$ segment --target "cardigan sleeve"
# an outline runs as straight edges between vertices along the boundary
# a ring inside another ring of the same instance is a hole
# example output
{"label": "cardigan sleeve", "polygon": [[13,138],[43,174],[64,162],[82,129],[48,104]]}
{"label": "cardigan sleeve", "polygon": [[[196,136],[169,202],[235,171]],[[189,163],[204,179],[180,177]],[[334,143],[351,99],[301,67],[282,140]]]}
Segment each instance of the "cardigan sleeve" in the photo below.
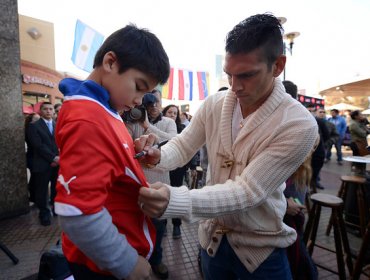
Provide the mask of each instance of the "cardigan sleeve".
{"label": "cardigan sleeve", "polygon": [[[287,122],[271,132],[271,138],[266,146],[257,149],[253,157],[248,163],[234,179],[229,179],[224,182],[210,186],[206,186],[201,189],[197,189],[189,190],[185,187],[177,188],[170,188],[171,195],[170,202],[162,218],[175,217],[179,217],[190,222],[194,222],[198,220],[237,213],[258,207],[279,187],[283,189],[284,183],[291,175],[303,162],[313,149],[318,137],[318,129],[314,118],[302,121],[302,117],[299,121],[293,120]],[[218,172],[225,172],[223,168],[215,171]],[[284,206],[278,211],[285,211]],[[249,141],[248,137],[245,141]]]}

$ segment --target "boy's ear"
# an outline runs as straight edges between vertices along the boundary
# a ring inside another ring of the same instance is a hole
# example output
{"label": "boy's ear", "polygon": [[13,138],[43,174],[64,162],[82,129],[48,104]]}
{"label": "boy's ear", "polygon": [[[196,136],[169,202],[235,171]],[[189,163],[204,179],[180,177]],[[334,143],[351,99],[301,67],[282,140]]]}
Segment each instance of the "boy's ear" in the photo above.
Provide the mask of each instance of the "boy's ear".
{"label": "boy's ear", "polygon": [[117,62],[116,56],[114,52],[110,51],[111,52],[107,52],[104,56],[102,65],[105,71],[111,72],[115,65],[116,60]]}

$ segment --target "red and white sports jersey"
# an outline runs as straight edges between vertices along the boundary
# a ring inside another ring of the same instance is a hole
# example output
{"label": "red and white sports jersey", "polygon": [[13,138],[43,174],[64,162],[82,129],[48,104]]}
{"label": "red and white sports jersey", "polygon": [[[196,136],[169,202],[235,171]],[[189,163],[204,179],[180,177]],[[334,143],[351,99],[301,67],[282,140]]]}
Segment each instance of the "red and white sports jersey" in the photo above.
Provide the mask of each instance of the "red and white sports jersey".
{"label": "red and white sports jersey", "polygon": [[[112,217],[113,221],[119,232],[125,235],[129,243],[137,250],[138,254],[148,259],[152,253],[155,237],[155,230],[149,218],[144,216],[138,204],[139,189],[143,186],[148,187],[145,176],[138,161],[133,158],[134,152],[133,141],[120,117],[113,113],[96,101],[78,96],[72,96],[67,99],[58,117],[56,132],[56,139],[60,152],[60,165],[55,206],[57,214],[65,216],[85,215],[97,213],[105,207]],[[94,271],[102,273],[94,263],[89,259],[63,233],[63,250],[68,261],[85,265]]]}

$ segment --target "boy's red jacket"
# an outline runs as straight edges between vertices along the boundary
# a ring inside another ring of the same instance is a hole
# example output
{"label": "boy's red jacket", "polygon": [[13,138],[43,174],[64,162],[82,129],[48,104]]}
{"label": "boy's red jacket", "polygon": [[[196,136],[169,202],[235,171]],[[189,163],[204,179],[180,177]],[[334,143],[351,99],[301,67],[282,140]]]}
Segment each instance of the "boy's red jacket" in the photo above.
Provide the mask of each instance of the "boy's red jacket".
{"label": "boy's red jacket", "polygon": [[[65,216],[87,215],[96,213],[106,208],[112,217],[113,224],[117,227],[118,231],[126,236],[129,243],[137,250],[138,254],[148,259],[152,252],[155,239],[155,230],[149,218],[144,216],[138,204],[138,196],[139,190],[142,186],[147,187],[147,182],[139,162],[133,158],[134,152],[133,141],[119,115],[109,108],[106,102],[94,97],[96,87],[92,81],[85,81],[77,94],[66,96],[61,110],[58,116],[56,131],[56,141],[60,151],[60,165],[55,204],[56,213]],[[68,261],[85,265],[95,272],[103,272],[71,242],[66,234],[63,234],[63,251]]]}

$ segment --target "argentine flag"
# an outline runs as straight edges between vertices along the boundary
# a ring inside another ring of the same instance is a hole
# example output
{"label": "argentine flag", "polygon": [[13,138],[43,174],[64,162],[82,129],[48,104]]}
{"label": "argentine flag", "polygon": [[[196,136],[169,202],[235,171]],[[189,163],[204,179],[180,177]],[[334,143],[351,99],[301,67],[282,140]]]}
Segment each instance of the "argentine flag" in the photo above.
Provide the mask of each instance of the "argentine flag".
{"label": "argentine flag", "polygon": [[104,36],[88,26],[79,20],[77,20],[75,30],[75,38],[72,56],[71,58],[73,63],[79,68],[88,72],[92,72],[93,68],[93,63],[95,55],[97,51],[102,44],[104,40]]}

